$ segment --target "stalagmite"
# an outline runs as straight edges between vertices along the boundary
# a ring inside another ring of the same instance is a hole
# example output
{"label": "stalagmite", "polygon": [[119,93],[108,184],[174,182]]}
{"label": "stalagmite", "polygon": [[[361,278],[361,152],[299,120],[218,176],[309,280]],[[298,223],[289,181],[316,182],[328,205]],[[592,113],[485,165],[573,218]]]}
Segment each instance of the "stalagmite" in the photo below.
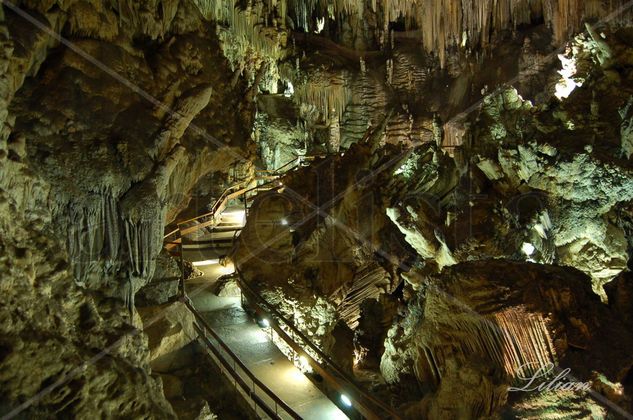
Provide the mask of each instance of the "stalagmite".
{"label": "stalagmite", "polygon": [[[631,264],[633,229],[633,64],[632,7],[625,0],[25,0],[2,2],[0,18],[0,417],[49,418],[216,418],[253,418],[265,412],[304,418],[345,417],[421,419],[538,418],[604,418],[632,408],[633,357]],[[572,369],[575,381],[590,382],[604,408],[581,392],[514,393],[511,388],[540,368]],[[243,354],[275,361],[251,367]],[[301,372],[312,362],[313,376],[303,377]]]}

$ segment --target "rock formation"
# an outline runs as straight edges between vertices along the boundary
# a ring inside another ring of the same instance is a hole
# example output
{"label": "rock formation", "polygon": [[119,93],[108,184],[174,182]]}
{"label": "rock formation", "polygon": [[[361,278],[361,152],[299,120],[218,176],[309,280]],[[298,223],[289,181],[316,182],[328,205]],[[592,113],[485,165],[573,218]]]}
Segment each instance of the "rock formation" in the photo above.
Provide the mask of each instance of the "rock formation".
{"label": "rock formation", "polygon": [[[177,300],[179,278],[190,276],[164,246],[164,236],[184,220],[208,211],[226,188],[238,182],[253,185],[281,174],[265,193],[232,204],[249,205],[248,218],[231,255],[242,277],[351,374],[408,418],[579,418],[611,415],[632,408],[633,248],[633,12],[625,0],[354,0],[120,0],[6,0],[0,10],[0,415],[51,418],[166,418],[213,415],[222,398],[210,398],[209,383],[187,395],[183,375],[201,376],[190,315]],[[571,369],[575,380],[592,383],[592,393],[523,393],[508,391],[540,365]],[[235,296],[237,284],[227,281],[218,293]],[[191,395],[190,407],[178,398]]]}

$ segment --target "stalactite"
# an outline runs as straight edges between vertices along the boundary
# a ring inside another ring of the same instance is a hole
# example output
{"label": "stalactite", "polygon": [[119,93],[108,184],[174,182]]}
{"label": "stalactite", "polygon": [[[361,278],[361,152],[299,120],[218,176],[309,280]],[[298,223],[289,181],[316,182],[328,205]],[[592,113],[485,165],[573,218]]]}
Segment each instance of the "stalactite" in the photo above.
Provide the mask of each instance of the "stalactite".
{"label": "stalactite", "polygon": [[[451,0],[372,0],[370,7],[372,11],[377,12],[382,20],[383,37],[387,36],[389,24],[403,18],[407,29],[419,28],[422,45],[427,52],[436,53],[442,64],[446,63],[448,50],[463,44],[471,48],[486,47],[497,35],[506,30],[514,30],[520,25],[532,23],[542,19],[552,29],[556,43],[562,43],[572,34],[582,29],[581,25],[586,19],[604,17],[622,5],[625,1],[609,1],[607,7],[601,0],[504,0],[490,1],[468,0],[455,1]],[[353,14],[363,13],[364,2],[348,0],[338,0],[330,2],[324,0],[294,1],[294,9],[299,25],[307,31],[313,29],[309,20],[313,15],[326,16],[331,6],[335,18],[340,20]],[[615,21],[624,21],[631,13],[624,13],[615,17]]]}
{"label": "stalactite", "polygon": [[110,277],[123,275],[131,280],[133,288],[129,290],[124,283],[119,297],[130,300],[126,297],[130,292],[134,293],[152,277],[155,265],[155,260],[162,247],[162,235],[165,218],[165,202],[170,178],[174,170],[182,160],[184,148],[176,147],[151,176],[133,187],[124,194],[106,189],[70,198],[63,194],[56,195],[51,202],[51,209],[54,216],[54,224],[61,234],[66,234],[67,249],[77,283],[89,288],[103,287]]}
{"label": "stalactite", "polygon": [[455,148],[463,145],[465,133],[466,131],[464,127],[463,122],[458,116],[443,126],[442,147],[446,148],[450,151]]}
{"label": "stalactite", "polygon": [[[162,244],[162,228],[164,224],[162,221],[151,218],[146,220],[134,221],[128,219],[124,220],[125,235],[127,250],[129,258],[129,278],[145,280],[151,278],[155,267],[154,260],[160,251]],[[140,288],[141,285],[135,283],[135,288]]]}
{"label": "stalactite", "polygon": [[81,284],[90,286],[91,275],[98,271],[101,271],[118,264],[118,260],[121,240],[119,232],[119,215],[115,198],[111,191],[105,190],[90,195],[88,199],[80,201],[66,200],[61,196],[61,202],[54,202],[55,220],[55,225],[66,232],[67,249],[73,269],[76,281]]}
{"label": "stalactite", "polygon": [[235,0],[194,0],[194,2],[203,15],[208,19],[215,20],[222,23],[229,23],[233,21],[233,17],[235,10]]}
{"label": "stalactite", "polygon": [[358,326],[360,315],[360,306],[366,299],[376,299],[382,294],[386,292],[390,292],[390,283],[386,272],[381,268],[374,265],[369,265],[357,273],[350,284],[345,284],[334,293],[340,301],[337,311],[340,318],[353,330]]}
{"label": "stalactite", "polygon": [[[116,2],[121,26],[137,28],[144,34],[154,38],[163,37],[170,29],[173,21],[178,11],[179,2],[172,0],[162,0],[154,1],[151,6],[147,5],[146,8],[143,4],[133,0],[119,0],[114,2]],[[114,26],[112,22],[100,26],[108,26],[108,28],[99,27],[97,23],[93,29],[88,21],[78,20],[70,23],[73,31],[80,33],[88,31],[88,34],[92,32],[107,39],[116,35],[116,30],[109,27]],[[109,17],[109,11],[101,10],[102,17]],[[91,4],[88,7],[92,9],[96,6]],[[201,3],[206,0],[200,0]]]}
{"label": "stalactite", "polygon": [[520,310],[510,309],[495,314],[494,317],[503,334],[503,343],[504,355],[512,355],[511,359],[505,357],[503,365],[507,374],[515,377],[517,374],[526,375],[542,366],[557,362],[553,344],[544,318],[537,314],[530,314]]}
{"label": "stalactite", "polygon": [[396,90],[411,91],[421,91],[429,78],[429,70],[425,67],[423,62],[419,60],[418,55],[406,54],[396,51],[393,55],[393,59],[391,59],[391,77],[389,82]]}
{"label": "stalactite", "polygon": [[383,84],[366,74],[362,74],[353,81],[350,88],[352,94],[349,103],[346,108],[341,129],[342,138],[345,140],[343,146],[347,146],[352,142],[359,141],[367,131],[369,126],[377,124],[379,121],[372,121],[371,118],[380,118],[384,117],[384,110],[387,104],[387,99],[388,95]]}
{"label": "stalactite", "polygon": [[[247,60],[257,61],[253,55],[260,55],[259,59],[266,58],[274,60],[280,58],[285,42],[286,36],[283,30],[271,29],[270,26],[277,26],[281,29],[285,27],[285,12],[287,8],[287,0],[270,0],[266,2],[257,2],[250,4],[243,10],[238,7],[236,0],[196,0],[196,5],[206,18],[218,22],[218,32],[226,55],[233,67],[243,71]],[[276,15],[280,16],[281,22],[276,21],[275,25],[268,21],[269,16]]]}
{"label": "stalactite", "polygon": [[320,111],[326,121],[330,121],[336,117],[342,122],[343,116],[352,95],[347,79],[347,73],[342,73],[331,76],[326,74],[312,73],[310,81],[295,87],[295,92],[294,99],[299,104],[307,104],[313,106]]}
{"label": "stalactite", "polygon": [[410,144],[410,135],[412,132],[412,126],[411,115],[404,113],[400,113],[393,116],[387,124],[386,133],[386,142],[397,144],[402,143],[406,143]]}
{"label": "stalactite", "polygon": [[[443,329],[451,334],[451,348],[446,348],[443,341],[438,342],[436,337],[428,335],[433,333],[429,332],[423,334],[424,352],[430,366],[436,366],[431,373],[436,376],[436,372],[441,376],[446,358],[454,349],[458,349],[463,358],[474,353],[482,356],[504,369],[505,373],[510,377],[515,377],[529,375],[542,366],[546,366],[551,363],[556,363],[557,358],[551,337],[548,330],[546,319],[539,314],[528,313],[522,308],[512,307],[486,316],[471,318],[462,314],[451,319],[449,328]],[[443,353],[448,350],[447,355]]]}

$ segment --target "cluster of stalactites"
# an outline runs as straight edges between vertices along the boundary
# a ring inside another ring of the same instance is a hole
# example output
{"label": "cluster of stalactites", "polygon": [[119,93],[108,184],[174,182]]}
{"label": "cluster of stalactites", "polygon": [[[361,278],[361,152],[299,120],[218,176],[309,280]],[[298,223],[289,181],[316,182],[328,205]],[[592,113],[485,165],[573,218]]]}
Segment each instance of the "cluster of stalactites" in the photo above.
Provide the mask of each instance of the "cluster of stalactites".
{"label": "cluster of stalactites", "polygon": [[452,326],[457,333],[448,352],[445,346],[428,342],[421,347],[430,369],[431,376],[439,383],[446,365],[446,358],[455,356],[454,349],[458,350],[465,359],[467,355],[477,354],[491,361],[503,370],[509,378],[526,377],[533,373],[540,368],[556,362],[556,354],[552,339],[547,326],[547,320],[539,314],[528,313],[520,308],[508,308],[489,317],[481,317],[474,319],[454,318]]}
{"label": "cluster of stalactites", "polygon": [[295,91],[294,100],[299,104],[309,105],[315,107],[322,115],[325,121],[329,122],[335,119],[342,121],[345,110],[352,97],[352,93],[347,78],[347,74],[344,72],[329,76],[326,74],[321,75],[315,74],[311,76],[311,80],[296,87]]}
{"label": "cluster of stalactites", "polygon": [[392,287],[387,274],[382,268],[374,265],[370,265],[358,272],[350,283],[342,285],[333,295],[336,299],[340,301],[337,308],[337,312],[340,318],[354,331],[358,326],[361,313],[360,308],[361,304],[367,300],[372,299],[378,299],[382,293],[390,292]]}
{"label": "cluster of stalactites", "polygon": [[237,0],[194,0],[203,15],[208,19],[219,23],[219,34],[222,41],[225,54],[233,66],[255,54],[272,59],[280,58],[285,42],[285,32],[286,0],[268,0],[252,2],[245,8],[239,8]]}
{"label": "cluster of stalactites", "polygon": [[88,288],[98,288],[104,286],[94,282],[101,282],[103,277],[114,276],[121,270],[125,270],[125,275],[135,283],[128,292],[132,294],[153,276],[154,260],[162,245],[161,234],[164,222],[160,211],[155,219],[131,220],[122,214],[115,196],[109,190],[97,193],[93,193],[82,202],[68,202],[55,206],[56,225],[67,232],[66,243],[74,275],[78,284]]}
{"label": "cluster of stalactites", "polygon": [[[584,21],[608,16],[622,6],[624,0],[504,0],[490,1],[468,0],[369,0],[365,2],[354,0],[286,0],[292,3],[287,10],[294,12],[297,20],[297,25],[305,30],[315,30],[316,21],[312,21],[316,14],[320,17],[341,20],[350,15],[362,15],[366,11],[376,14],[381,23],[380,28],[385,34],[389,29],[389,24],[403,19],[407,30],[416,30],[426,51],[438,54],[442,64],[446,63],[447,53],[451,48],[460,46],[466,48],[486,47],[500,32],[515,30],[520,25],[543,21],[552,31],[555,41],[560,44],[581,29]],[[613,19],[625,19],[626,13],[618,13]],[[391,37],[382,35],[382,41],[387,40]]]}

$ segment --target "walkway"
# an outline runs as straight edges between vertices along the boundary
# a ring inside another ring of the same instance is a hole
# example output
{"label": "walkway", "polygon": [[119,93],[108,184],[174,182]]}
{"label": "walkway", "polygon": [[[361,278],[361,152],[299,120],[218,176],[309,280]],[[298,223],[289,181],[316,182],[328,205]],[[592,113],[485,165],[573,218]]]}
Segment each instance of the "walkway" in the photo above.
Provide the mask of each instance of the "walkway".
{"label": "walkway", "polygon": [[[201,277],[186,281],[186,290],[196,309],[221,338],[256,377],[304,419],[348,419],[346,415],[331,401],[298,369],[281,352],[271,341],[268,332],[258,326],[242,308],[239,297],[218,297],[213,291],[219,277],[233,271],[232,265],[225,267],[219,264],[219,259],[229,253],[235,233],[243,224],[243,208],[228,208],[223,212],[219,224],[209,232],[199,231],[184,239],[183,258],[191,262],[205,274]],[[188,244],[188,240],[197,243]]]}

